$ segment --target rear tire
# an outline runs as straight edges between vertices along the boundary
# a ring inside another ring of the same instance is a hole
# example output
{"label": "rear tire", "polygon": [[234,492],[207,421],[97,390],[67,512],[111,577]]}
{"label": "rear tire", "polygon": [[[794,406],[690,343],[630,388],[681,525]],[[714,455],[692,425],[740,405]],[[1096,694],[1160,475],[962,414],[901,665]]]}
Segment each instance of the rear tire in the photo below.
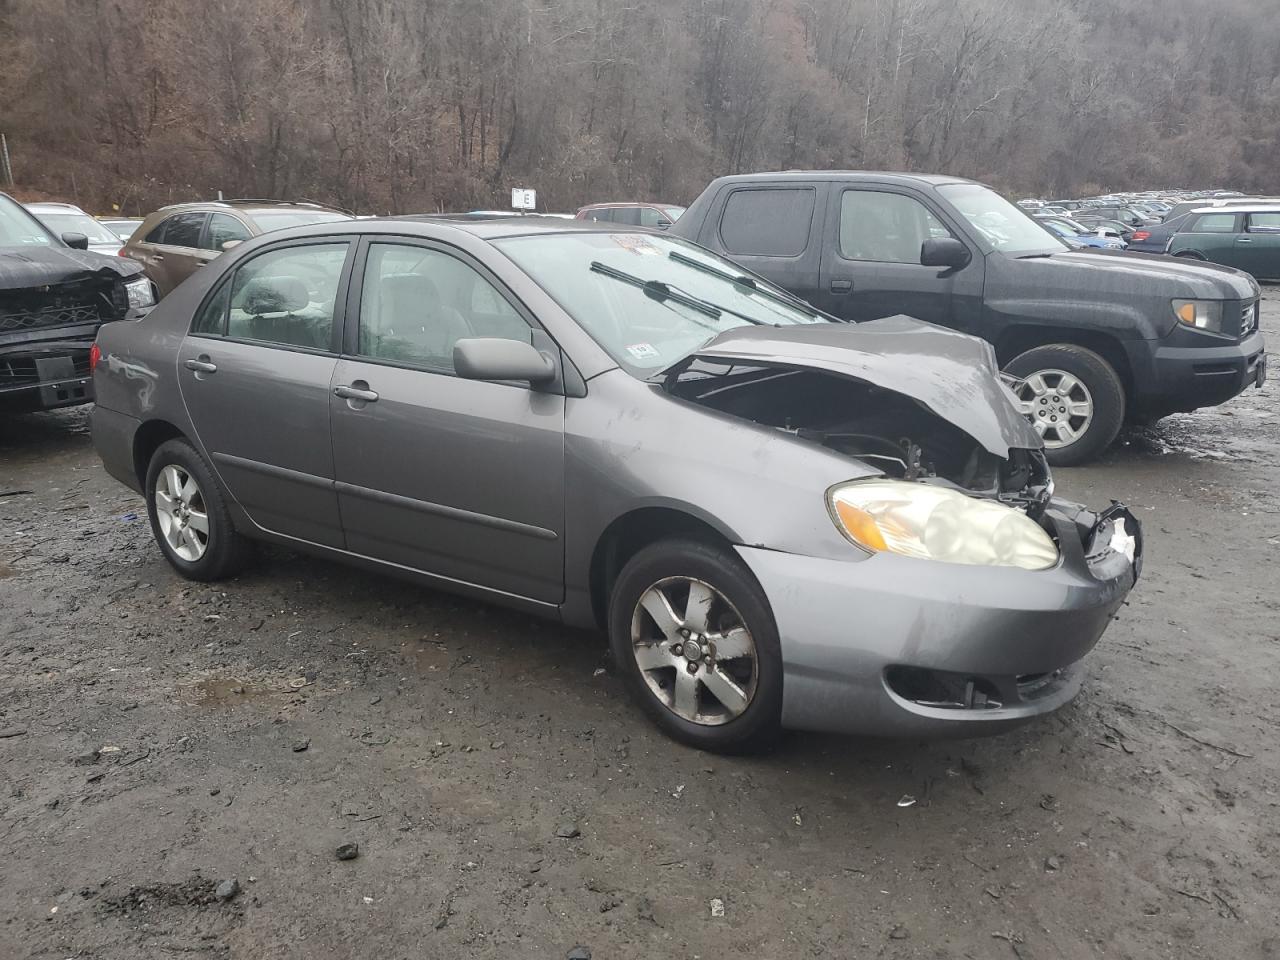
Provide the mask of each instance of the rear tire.
{"label": "rear tire", "polygon": [[153,454],[147,471],[145,490],[148,514],[153,534],[168,562],[183,577],[199,581],[213,581],[233,576],[246,565],[251,555],[251,544],[235,530],[222,491],[202,456],[184,439],[173,439],[162,444]]}
{"label": "rear tire", "polygon": [[762,588],[739,558],[724,547],[689,539],[671,539],[657,542],[639,551],[623,568],[614,585],[607,615],[613,657],[635,699],[657,726],[674,739],[702,750],[725,753],[756,752],[770,747],[779,735],[783,687],[782,660],[777,627]]}
{"label": "rear tire", "polygon": [[1093,460],[1113,442],[1124,421],[1126,400],[1123,386],[1114,368],[1097,353],[1074,344],[1052,344],[1031,349],[1015,358],[1004,369],[1021,380],[1023,384],[1016,390],[1022,411],[1044,439],[1046,457],[1053,466],[1073,466]]}

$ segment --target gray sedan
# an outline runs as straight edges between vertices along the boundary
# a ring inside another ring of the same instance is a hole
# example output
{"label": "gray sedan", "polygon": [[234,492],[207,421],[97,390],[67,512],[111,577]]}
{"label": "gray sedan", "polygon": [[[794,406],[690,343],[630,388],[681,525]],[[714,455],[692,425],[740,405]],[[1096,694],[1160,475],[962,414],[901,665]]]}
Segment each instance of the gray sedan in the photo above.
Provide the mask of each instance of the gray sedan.
{"label": "gray sedan", "polygon": [[407,218],[317,225],[261,235],[207,265],[142,320],[105,324],[95,349],[94,443],[108,471],[144,496],[158,547],[181,576],[205,581],[231,576],[247,561],[251,540],[272,542],[608,633],[617,664],[644,710],[671,736],[707,750],[743,750],[769,742],[781,727],[861,733],[964,736],[998,731],[1065,704],[1081,685],[1081,664],[1134,584],[1141,564],[1140,526],[1120,505],[1096,513],[1056,497],[1037,434],[1019,415],[983,341],[902,317],[844,325],[717,256],[667,234],[542,218],[477,221]]}

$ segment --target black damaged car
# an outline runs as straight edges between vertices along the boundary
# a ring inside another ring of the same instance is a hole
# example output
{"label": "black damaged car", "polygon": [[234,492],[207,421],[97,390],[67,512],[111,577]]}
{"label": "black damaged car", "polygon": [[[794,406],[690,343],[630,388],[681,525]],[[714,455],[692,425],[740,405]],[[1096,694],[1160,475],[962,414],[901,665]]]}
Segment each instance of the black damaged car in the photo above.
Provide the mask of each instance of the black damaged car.
{"label": "black damaged car", "polygon": [[12,198],[0,192],[0,411],[52,409],[93,400],[90,354],[98,328],[103,322],[139,316],[154,304],[154,290],[139,264],[127,259],[88,252],[86,236],[69,232],[57,237]]}

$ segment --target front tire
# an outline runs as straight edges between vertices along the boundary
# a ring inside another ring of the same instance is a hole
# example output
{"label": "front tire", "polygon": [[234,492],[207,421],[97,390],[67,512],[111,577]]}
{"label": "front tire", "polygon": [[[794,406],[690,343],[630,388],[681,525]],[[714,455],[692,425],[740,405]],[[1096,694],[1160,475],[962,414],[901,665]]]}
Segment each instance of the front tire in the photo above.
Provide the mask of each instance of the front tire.
{"label": "front tire", "polygon": [[612,590],[608,615],[610,641],[614,658],[636,700],[653,721],[672,738],[705,751],[730,753],[757,751],[772,745],[780,731],[783,679],[779,635],[764,592],[742,561],[726,548],[695,540],[664,540],[640,550],[623,568]]}
{"label": "front tire", "polygon": [[174,439],[164,443],[153,454],[146,476],[147,509],[153,535],[169,563],[183,577],[199,581],[214,581],[234,575],[247,563],[250,548],[248,542],[235,530],[221,490],[203,458],[185,439]]}
{"label": "front tire", "polygon": [[1073,466],[1094,460],[1114,441],[1124,420],[1125,410],[1124,388],[1117,373],[1105,359],[1095,352],[1073,344],[1052,344],[1032,349],[1013,359],[1004,370],[1020,380],[1015,390],[1021,410],[1044,441],[1046,458],[1053,466]]}

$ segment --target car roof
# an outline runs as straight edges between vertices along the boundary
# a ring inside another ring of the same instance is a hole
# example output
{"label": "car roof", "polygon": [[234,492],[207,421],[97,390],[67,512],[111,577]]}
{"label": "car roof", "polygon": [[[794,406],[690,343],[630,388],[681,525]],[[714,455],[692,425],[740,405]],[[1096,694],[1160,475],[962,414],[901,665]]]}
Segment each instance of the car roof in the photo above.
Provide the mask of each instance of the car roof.
{"label": "car roof", "polygon": [[602,202],[585,205],[579,209],[615,208],[638,207],[644,206],[651,207],[660,207],[683,206],[682,204],[671,203],[662,201],[614,201],[612,202]]}
{"label": "car roof", "polygon": [[860,180],[871,182],[906,183],[923,183],[933,185],[972,183],[979,182],[965,178],[951,176],[884,171],[846,170],[786,170],[782,171],[732,175],[719,178],[714,182],[721,184],[734,183],[809,181],[837,181]]}
{"label": "car roof", "polygon": [[453,228],[484,240],[522,236],[547,235],[562,233],[616,233],[620,232],[653,233],[660,232],[643,228],[625,225],[538,215],[534,214],[485,217],[475,217],[464,215],[432,215],[424,214],[399,216],[360,221],[362,225],[378,223],[414,223],[431,224]]}
{"label": "car roof", "polygon": [[1187,212],[1196,214],[1205,213],[1229,213],[1233,215],[1241,213],[1271,213],[1280,212],[1280,202],[1273,203],[1245,204],[1236,204],[1228,206],[1207,206],[1197,208]]}
{"label": "car roof", "polygon": [[33,212],[51,213],[64,212],[69,212],[86,213],[83,210],[74,204],[62,202],[31,202],[23,205],[29,210]]}
{"label": "car roof", "polygon": [[209,212],[223,210],[237,210],[249,213],[287,209],[303,209],[325,211],[348,216],[352,216],[344,210],[309,201],[284,201],[264,199],[234,199],[230,200],[196,201],[172,204],[160,208],[155,212],[168,214],[178,212]]}

